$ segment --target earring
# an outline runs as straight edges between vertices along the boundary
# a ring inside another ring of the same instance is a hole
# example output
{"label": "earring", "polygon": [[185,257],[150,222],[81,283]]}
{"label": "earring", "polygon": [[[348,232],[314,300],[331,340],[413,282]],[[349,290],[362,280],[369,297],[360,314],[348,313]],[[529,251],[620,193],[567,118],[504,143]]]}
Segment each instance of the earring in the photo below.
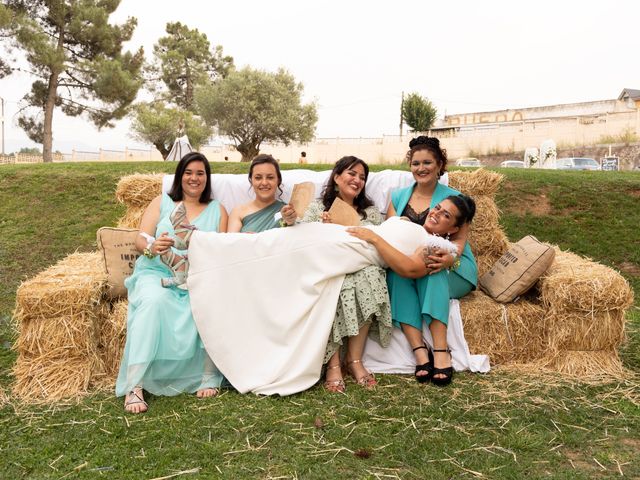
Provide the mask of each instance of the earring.
{"label": "earring", "polygon": [[450,235],[448,232],[445,236],[446,241],[447,240],[450,240]]}

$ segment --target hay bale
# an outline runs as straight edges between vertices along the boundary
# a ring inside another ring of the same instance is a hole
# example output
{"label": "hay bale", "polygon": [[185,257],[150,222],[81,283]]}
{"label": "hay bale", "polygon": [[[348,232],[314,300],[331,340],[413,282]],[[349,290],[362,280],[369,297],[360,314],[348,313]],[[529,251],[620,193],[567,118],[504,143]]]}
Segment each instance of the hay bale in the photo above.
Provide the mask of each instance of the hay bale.
{"label": "hay bale", "polygon": [[499,223],[499,211],[493,199],[485,195],[475,198],[477,207],[475,216],[471,224],[469,235],[469,244],[475,256],[480,256],[487,255],[500,257],[508,248],[509,243]]}
{"label": "hay bale", "polygon": [[547,345],[544,326],[544,310],[541,304],[526,300],[507,304],[499,304],[481,291],[475,291],[461,299],[460,303],[465,335],[471,351],[475,353],[489,354],[492,364],[528,363],[543,356]]}
{"label": "hay bale", "polygon": [[545,317],[545,325],[550,349],[559,351],[564,350],[569,351],[578,350],[583,351],[610,350],[619,347],[625,339],[625,311],[621,309],[615,310],[593,311],[589,312],[552,308],[547,310]]}
{"label": "hay bale", "polygon": [[14,394],[26,400],[41,401],[46,398],[53,400],[86,394],[92,373],[102,368],[97,346],[100,329],[106,306],[100,303],[106,283],[103,260],[98,252],[72,254],[20,286],[16,295],[16,307],[14,318],[18,331],[18,336],[15,346],[19,354],[14,370],[15,377]]}
{"label": "hay bale", "polygon": [[107,279],[104,269],[104,262],[98,251],[89,253],[73,253],[53,266],[20,285],[16,293],[16,304],[15,319],[19,322],[40,318],[46,319],[56,317],[67,316],[71,317],[84,315],[88,308],[97,306],[100,301]]}
{"label": "hay bale", "polygon": [[128,302],[125,300],[120,300],[114,304],[110,313],[105,318],[100,333],[99,346],[99,350],[104,366],[104,378],[98,379],[94,380],[108,387],[114,387],[119,369],[120,363],[124,349],[126,336],[127,318],[127,310]]}
{"label": "hay bale", "polygon": [[490,171],[481,168],[473,171],[457,171],[449,172],[449,184],[452,188],[456,189],[465,194],[474,197],[482,195],[494,196],[498,189],[504,177],[502,174]]}
{"label": "hay bale", "polygon": [[133,228],[137,229],[140,227],[140,223],[145,210],[146,210],[146,206],[143,207],[131,206],[127,208],[124,216],[120,218],[117,224],[117,228]]}
{"label": "hay bale", "polygon": [[494,254],[490,253],[488,254],[484,254],[476,257],[476,261],[478,269],[478,278],[479,278],[491,269],[494,264],[501,258],[502,254]]}
{"label": "hay bale", "polygon": [[19,355],[13,369],[16,380],[13,386],[13,394],[27,402],[39,403],[59,400],[86,395],[89,391],[90,380],[93,372],[102,368],[97,361],[97,357],[91,358],[81,355],[70,355],[66,348],[43,353],[39,355]]}
{"label": "hay bale", "polygon": [[162,180],[163,174],[133,174],[122,177],[118,183],[116,190],[116,199],[128,207],[145,207],[157,196],[161,194],[162,188]]}
{"label": "hay bale", "polygon": [[541,369],[548,369],[566,375],[576,376],[583,380],[594,380],[598,379],[613,380],[625,378],[627,375],[620,359],[618,353],[615,349],[607,349],[605,350],[593,350],[589,351],[571,350],[562,351],[555,355],[542,359],[537,363]]}
{"label": "hay bale", "polygon": [[88,354],[95,353],[99,334],[97,322],[98,314],[92,309],[88,309],[76,315],[65,315],[49,318],[23,318],[19,326],[19,335],[14,345],[15,349],[22,355],[36,355],[58,349],[64,349],[70,356],[79,353]]}
{"label": "hay bale", "polygon": [[583,257],[556,248],[556,256],[552,265],[540,281],[541,297],[544,304],[557,310],[577,310],[588,312],[610,310],[627,310],[633,303],[633,292],[629,284],[624,277],[614,270]]}

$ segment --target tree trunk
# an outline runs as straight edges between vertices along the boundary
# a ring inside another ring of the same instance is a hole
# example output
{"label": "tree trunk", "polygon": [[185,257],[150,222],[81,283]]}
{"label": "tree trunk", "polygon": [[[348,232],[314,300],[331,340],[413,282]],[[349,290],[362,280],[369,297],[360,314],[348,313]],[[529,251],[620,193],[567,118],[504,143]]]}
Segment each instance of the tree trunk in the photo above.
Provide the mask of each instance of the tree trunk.
{"label": "tree trunk", "polygon": [[159,152],[160,152],[164,161],[167,157],[170,152],[170,150],[166,148],[166,147],[163,142],[156,142],[158,143],[154,143],[154,145]]}
{"label": "tree trunk", "polygon": [[[50,164],[53,160],[52,149],[52,122],[56,99],[58,82],[60,72],[54,65],[49,77],[47,93],[44,109],[43,140],[43,161]],[[64,31],[60,30],[59,35],[57,48],[59,52],[62,52],[64,45]]]}
{"label": "tree trunk", "polygon": [[241,162],[250,162],[256,156],[260,153],[259,146],[260,148],[260,144],[255,144],[248,142],[242,142],[236,145],[236,150],[241,153],[242,157]]}
{"label": "tree trunk", "polygon": [[187,60],[185,60],[186,81],[185,94],[185,109],[192,112],[193,104],[193,100],[194,92],[189,65]]}

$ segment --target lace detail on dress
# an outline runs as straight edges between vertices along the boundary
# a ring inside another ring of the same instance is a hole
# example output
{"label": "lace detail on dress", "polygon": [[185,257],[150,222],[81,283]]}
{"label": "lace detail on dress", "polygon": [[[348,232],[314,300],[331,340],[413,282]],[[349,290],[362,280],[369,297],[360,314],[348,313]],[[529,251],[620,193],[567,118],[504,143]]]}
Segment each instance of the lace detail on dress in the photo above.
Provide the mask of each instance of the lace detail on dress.
{"label": "lace detail on dress", "polygon": [[407,217],[412,223],[418,224],[422,226],[425,222],[430,209],[428,208],[422,212],[418,214],[411,206],[408,202],[401,216]]}

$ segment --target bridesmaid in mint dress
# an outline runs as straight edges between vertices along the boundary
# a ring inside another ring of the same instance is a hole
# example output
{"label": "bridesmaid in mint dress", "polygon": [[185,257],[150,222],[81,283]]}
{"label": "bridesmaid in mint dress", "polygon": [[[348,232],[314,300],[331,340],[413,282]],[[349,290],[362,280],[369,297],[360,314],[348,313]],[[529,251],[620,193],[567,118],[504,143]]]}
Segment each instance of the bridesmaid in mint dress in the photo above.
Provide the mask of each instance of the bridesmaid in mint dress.
{"label": "bridesmaid in mint dress", "polygon": [[144,213],[136,246],[142,254],[136,262],[134,272],[125,282],[128,292],[128,310],[126,343],[116,384],[116,396],[125,395],[125,411],[132,413],[141,413],[147,410],[148,406],[144,399],[143,390],[156,395],[172,396],[185,392],[190,393],[197,392],[199,397],[209,397],[217,394],[223,377],[210,359],[201,341],[192,316],[188,291],[175,287],[164,288],[160,280],[172,276],[172,272],[160,258],[174,246],[174,229],[169,218],[178,203],[182,201],[186,209],[188,221],[203,231],[215,232],[226,231],[227,213],[220,203],[211,199],[211,180],[209,163],[203,154],[192,152],[183,157],[177,166],[174,183],[169,194],[163,194],[155,198]]}

